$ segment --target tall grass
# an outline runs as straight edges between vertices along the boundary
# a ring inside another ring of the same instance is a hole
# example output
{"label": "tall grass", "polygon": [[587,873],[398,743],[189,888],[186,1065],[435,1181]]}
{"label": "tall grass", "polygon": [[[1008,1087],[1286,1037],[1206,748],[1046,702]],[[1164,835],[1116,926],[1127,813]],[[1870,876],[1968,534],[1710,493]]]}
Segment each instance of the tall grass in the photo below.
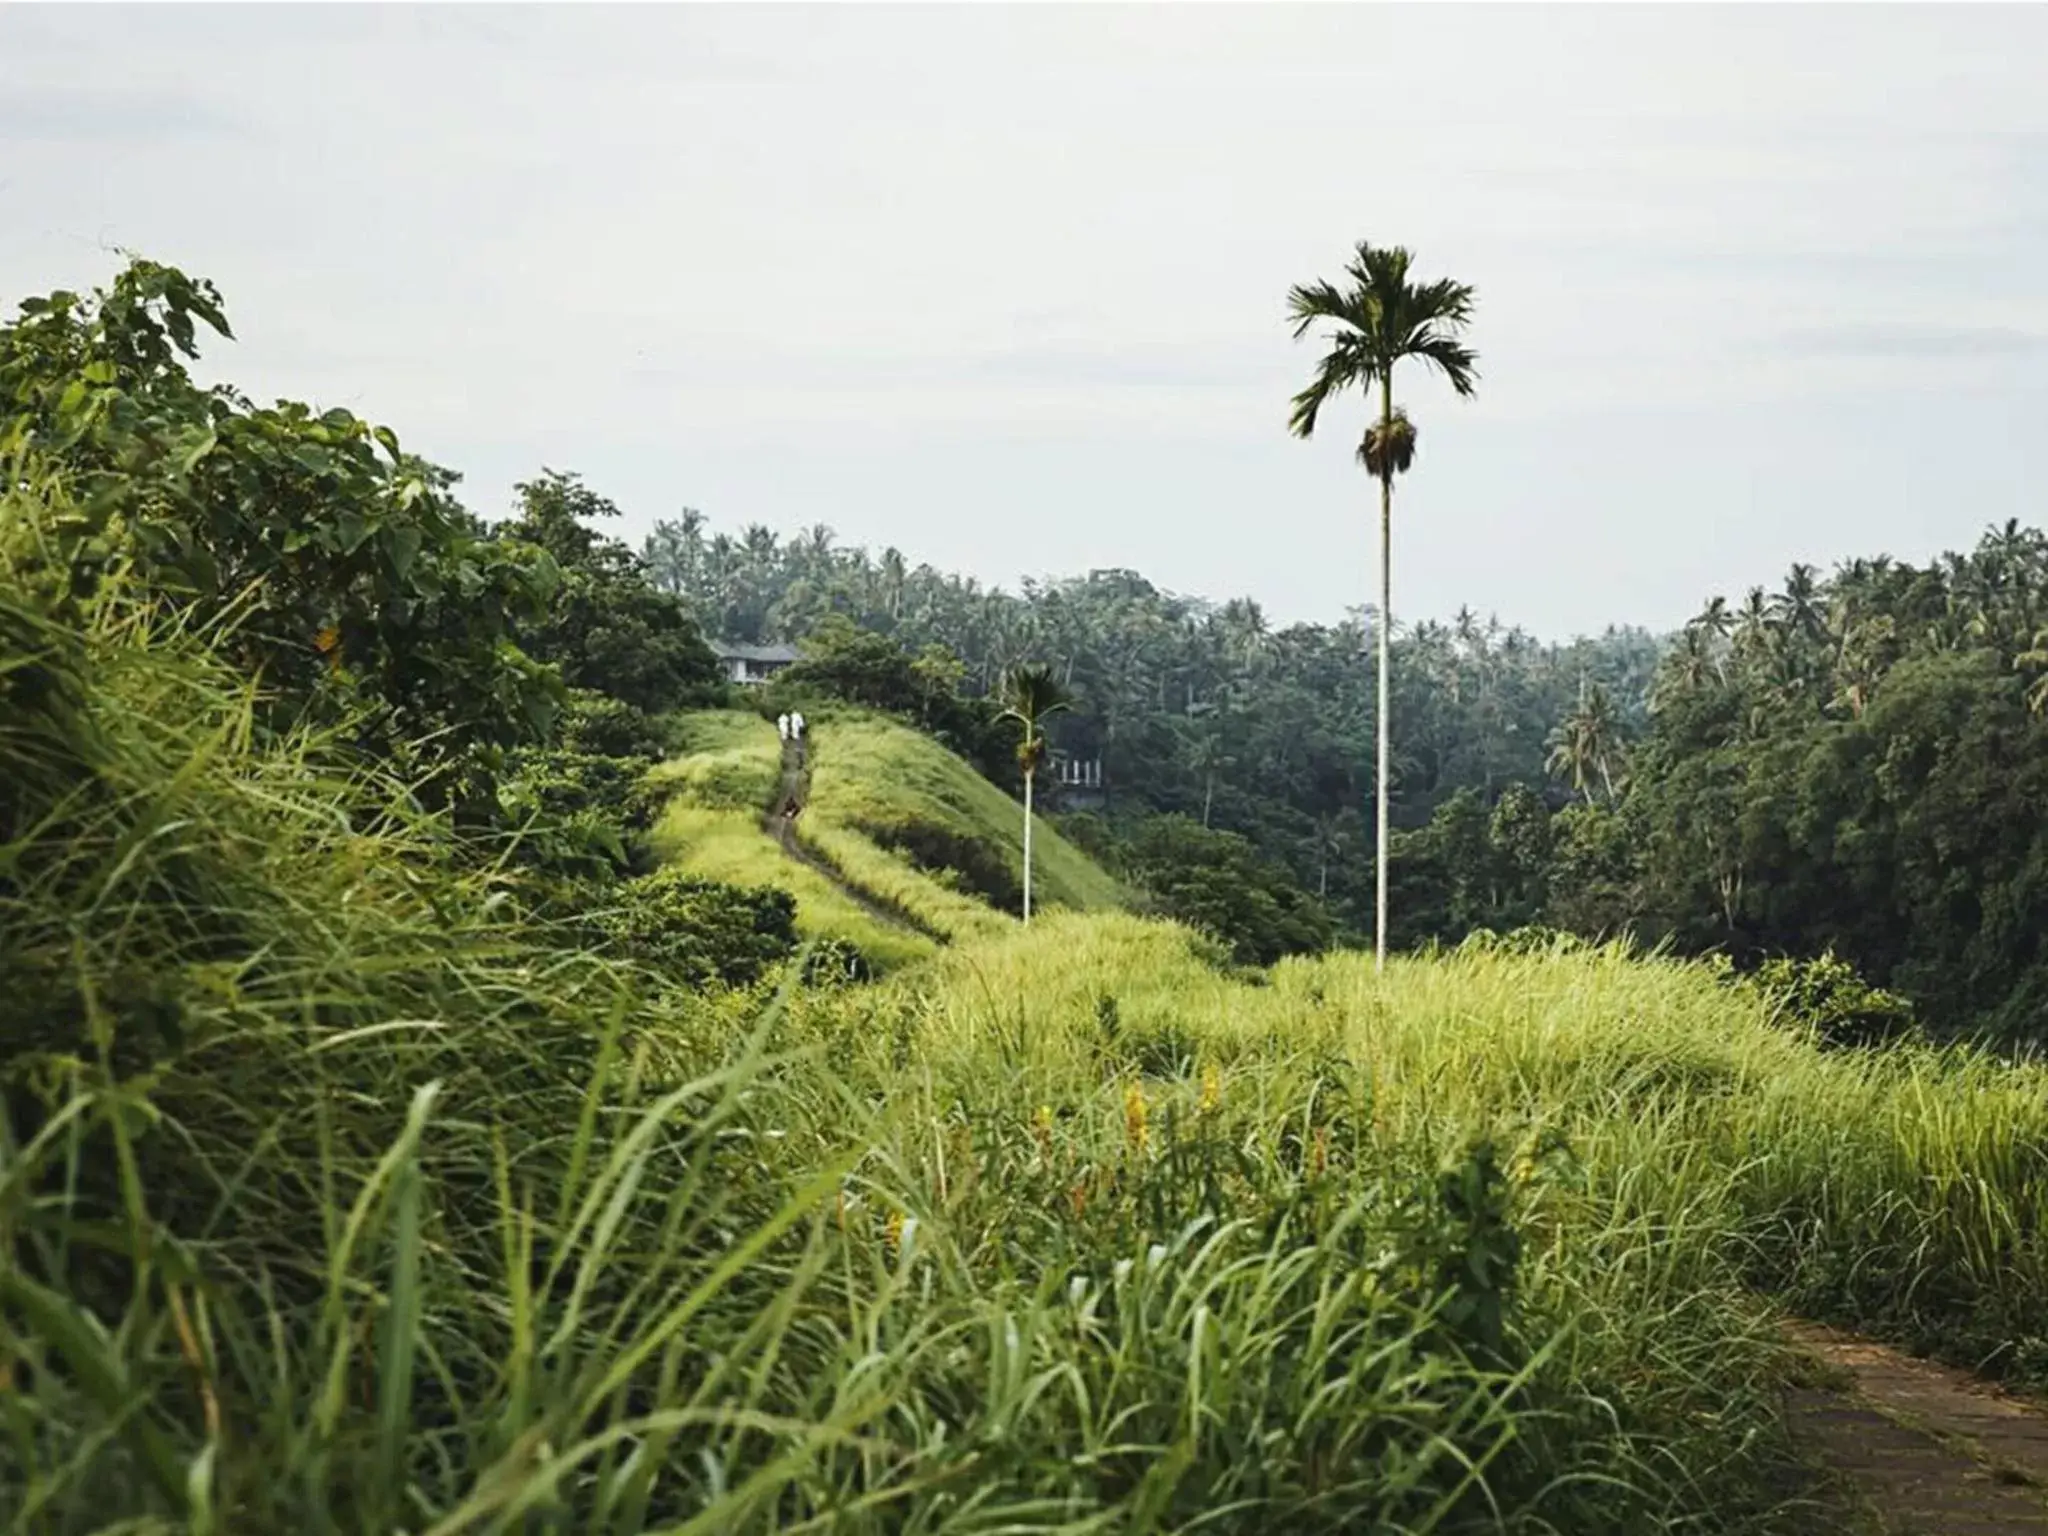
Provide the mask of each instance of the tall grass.
{"label": "tall grass", "polygon": [[930,956],[937,946],[930,936],[869,910],[834,878],[790,857],[761,826],[758,812],[701,808],[679,798],[669,805],[650,832],[650,844],[660,858],[694,877],[748,886],[767,886],[787,891],[796,899],[796,923],[799,934],[808,939],[837,941],[857,948],[875,970],[887,971]]}
{"label": "tall grass", "polygon": [[[2048,1067],[2004,1064],[1965,1046],[1831,1050],[1777,1015],[1772,999],[1700,965],[1608,947],[1521,955],[1478,943],[1447,955],[1391,961],[1384,980],[1351,955],[1283,961],[1265,987],[1243,987],[1176,954],[1165,928],[1126,920],[1095,920],[1081,936],[1026,936],[938,962],[950,969],[939,1027],[964,1050],[999,1026],[1021,1039],[1059,1038],[1053,1020],[1084,1018],[1110,1000],[1129,1038],[1196,1040],[1222,1054],[1323,1040],[1381,1089],[1383,1111],[1397,1126],[1525,1124],[1568,1137],[1603,1218],[1655,1227],[1659,1244],[1693,1243],[1724,1274],[1815,1315],[1889,1334],[1960,1360],[2048,1387]],[[1583,1236],[1590,1205],[1572,1229]]]}
{"label": "tall grass", "polygon": [[1010,923],[1005,915],[960,890],[957,877],[949,883],[881,849],[868,838],[822,818],[805,820],[792,833],[808,854],[824,863],[843,884],[902,916],[903,921],[946,942],[962,942],[998,934]]}
{"label": "tall grass", "polygon": [[[1187,931],[1112,912],[988,924],[871,988],[690,995],[606,957],[559,948],[494,874],[459,863],[398,785],[318,736],[259,740],[245,682],[133,606],[58,617],[22,584],[0,581],[0,1261],[0,1520],[37,1532],[1506,1532],[1793,1531],[1817,1522],[1784,1499],[1769,1286],[1837,1315],[2002,1342],[2015,1360],[2043,1300],[2040,1158],[2048,1127],[2045,1075],[1953,1053],[1824,1054],[1704,968],[1606,950],[1516,954],[1476,946],[1428,961],[1293,960],[1250,982],[1218,971]],[[784,870],[798,869],[739,811],[676,811],[737,821]]]}
{"label": "tall grass", "polygon": [[[1230,1062],[1217,1100],[1087,1043],[1104,1013],[1015,1036],[1010,998],[981,1014],[972,954],[881,991],[796,993],[763,1014],[747,997],[687,998],[600,957],[554,950],[373,771],[339,772],[326,742],[259,743],[246,727],[246,691],[194,645],[133,618],[72,636],[10,609],[7,678],[58,680],[9,698],[2,954],[11,1029],[0,1158],[0,1492],[13,1525],[40,1530],[909,1531],[1617,1529],[1704,1501],[1557,1365],[1562,1336],[1488,1328],[1449,1272],[1499,1259],[1498,1181],[1475,1163],[1473,1199],[1444,1194],[1422,1141],[1363,1157],[1365,1120],[1337,1121],[1321,1057],[1284,1047]],[[1124,922],[1101,937],[1209,986],[1175,932]],[[987,964],[1036,966],[1054,952],[998,945]],[[1096,964],[1094,930],[1069,918],[1064,941]]]}

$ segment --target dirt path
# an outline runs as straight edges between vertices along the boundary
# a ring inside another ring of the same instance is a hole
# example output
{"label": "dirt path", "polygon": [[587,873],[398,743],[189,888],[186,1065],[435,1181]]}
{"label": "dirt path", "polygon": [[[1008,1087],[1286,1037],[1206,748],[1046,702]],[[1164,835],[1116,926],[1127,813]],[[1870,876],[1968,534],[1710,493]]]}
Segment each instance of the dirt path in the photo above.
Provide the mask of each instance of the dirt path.
{"label": "dirt path", "polygon": [[810,798],[810,769],[807,744],[800,739],[785,739],[782,749],[781,778],[772,808],[764,820],[764,828],[777,841],[786,856],[814,870],[838,888],[846,897],[882,924],[908,929],[942,945],[950,941],[894,904],[881,900],[852,882],[841,871],[803,845],[795,833],[795,818]]}
{"label": "dirt path", "polygon": [[1785,1327],[1790,1339],[1818,1364],[1817,1381],[1792,1388],[1785,1407],[1794,1438],[1865,1506],[1868,1525],[1903,1536],[2048,1536],[2048,1413],[1967,1373],[1814,1324],[1795,1321]]}

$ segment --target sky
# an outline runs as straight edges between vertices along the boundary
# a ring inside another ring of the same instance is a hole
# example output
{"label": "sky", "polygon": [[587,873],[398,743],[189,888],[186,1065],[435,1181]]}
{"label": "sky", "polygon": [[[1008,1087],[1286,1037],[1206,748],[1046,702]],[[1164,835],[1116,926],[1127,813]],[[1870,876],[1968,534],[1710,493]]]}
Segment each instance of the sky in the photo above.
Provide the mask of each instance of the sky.
{"label": "sky", "polygon": [[1415,469],[1396,486],[1394,573],[1397,622],[1475,609],[1556,640],[1618,622],[1674,628],[1706,599],[1863,553],[1923,560],[2009,518],[2042,522],[2048,436],[2048,7],[1516,5],[64,7],[0,5],[0,314],[26,295],[104,283],[129,249],[217,282],[238,335],[206,361],[251,394],[350,407],[464,476],[464,501],[494,516],[542,465],[575,472],[621,507],[626,537],[693,506],[717,529],[810,527],[995,583],[1129,566],[1173,592],[1258,599],[1274,622],[1335,620],[1376,587],[1376,492],[1351,459],[1367,408],[1348,402],[1305,444],[1285,424],[1318,350],[1288,334],[1288,286],[1338,275],[1358,240],[1409,246],[1421,273],[1473,284],[1480,387],[1467,401],[1416,367],[1395,380],[1420,434]]}

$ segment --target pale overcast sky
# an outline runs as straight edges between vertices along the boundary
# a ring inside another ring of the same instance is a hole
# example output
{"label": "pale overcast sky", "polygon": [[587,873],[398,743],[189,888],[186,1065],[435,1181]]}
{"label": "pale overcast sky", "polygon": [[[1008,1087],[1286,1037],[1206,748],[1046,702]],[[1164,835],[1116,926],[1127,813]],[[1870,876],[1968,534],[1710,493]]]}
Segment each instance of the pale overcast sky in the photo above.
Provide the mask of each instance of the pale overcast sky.
{"label": "pale overcast sky", "polygon": [[494,516],[540,464],[577,470],[625,509],[632,537],[688,504],[722,528],[811,525],[993,581],[1131,565],[1174,591],[1257,597],[1275,619],[1334,618],[1371,588],[1370,488],[1349,460],[1365,407],[1335,413],[1312,445],[1286,435],[1287,403],[1314,359],[1283,322],[1289,283],[1337,273],[1358,238],[1413,247],[1422,272],[1475,283],[1481,393],[1465,402],[1417,372],[1396,381],[1421,430],[1417,466],[1396,492],[1396,618],[1448,615],[1464,602],[1555,638],[1615,621],[1674,626],[1707,596],[1862,552],[1922,559],[2009,517],[2041,522],[2048,449],[2048,11],[2039,7],[1485,6],[116,8],[0,6],[0,297],[103,282],[124,246],[217,281],[241,339],[215,357],[251,393],[350,406],[466,476],[466,499]]}

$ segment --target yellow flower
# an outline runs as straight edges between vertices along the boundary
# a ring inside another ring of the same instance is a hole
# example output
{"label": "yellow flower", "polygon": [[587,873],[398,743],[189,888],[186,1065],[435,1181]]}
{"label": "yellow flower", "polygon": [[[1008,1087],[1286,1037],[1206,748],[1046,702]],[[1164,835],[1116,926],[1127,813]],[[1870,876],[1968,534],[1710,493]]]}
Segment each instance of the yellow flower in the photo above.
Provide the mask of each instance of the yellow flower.
{"label": "yellow flower", "polygon": [[1142,1153],[1147,1145],[1147,1105],[1141,1088],[1135,1081],[1127,1089],[1124,1103],[1127,1142],[1132,1151]]}
{"label": "yellow flower", "polygon": [[1219,1069],[1213,1061],[1205,1066],[1202,1079],[1199,1103],[1199,1112],[1204,1115],[1212,1114],[1221,1106],[1222,1088]]}
{"label": "yellow flower", "polygon": [[331,624],[319,630],[314,640],[315,648],[324,655],[335,648],[339,640],[338,628]]}
{"label": "yellow flower", "polygon": [[1310,1177],[1320,1177],[1327,1167],[1329,1142],[1328,1126],[1318,1126],[1312,1139]]}
{"label": "yellow flower", "polygon": [[1042,1104],[1036,1111],[1033,1118],[1033,1135],[1036,1140],[1042,1157],[1050,1161],[1052,1150],[1051,1142],[1053,1123],[1053,1112],[1050,1106]]}
{"label": "yellow flower", "polygon": [[885,1224],[884,1236],[889,1253],[893,1258],[900,1251],[904,1228],[904,1216],[899,1212],[891,1212]]}

